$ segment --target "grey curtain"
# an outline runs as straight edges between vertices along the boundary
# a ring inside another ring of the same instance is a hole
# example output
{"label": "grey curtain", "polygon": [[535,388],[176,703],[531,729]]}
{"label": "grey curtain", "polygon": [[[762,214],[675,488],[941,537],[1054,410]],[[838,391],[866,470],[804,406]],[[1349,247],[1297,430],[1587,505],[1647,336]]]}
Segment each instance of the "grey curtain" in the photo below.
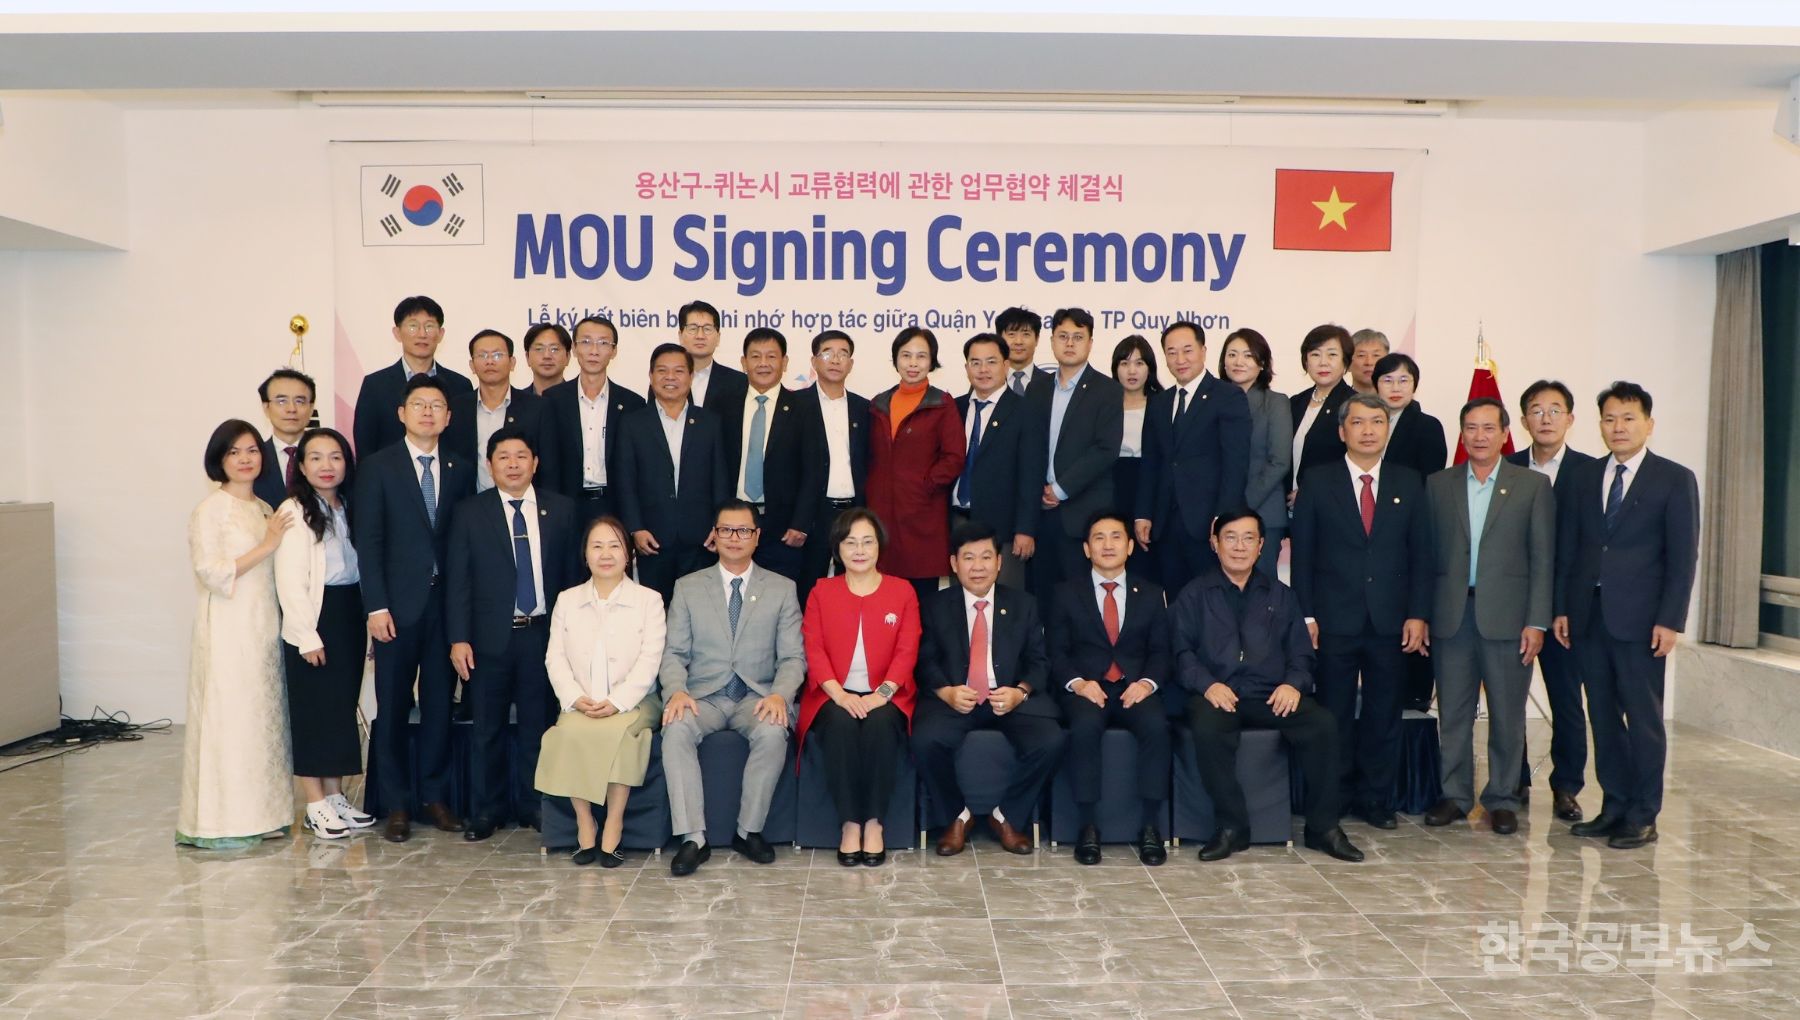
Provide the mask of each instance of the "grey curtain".
{"label": "grey curtain", "polygon": [[1763,524],[1763,459],[1764,437],[1763,325],[1760,252],[1755,248],[1719,255],[1709,404],[1710,416],[1704,522],[1701,641],[1732,647],[1755,647],[1758,643]]}

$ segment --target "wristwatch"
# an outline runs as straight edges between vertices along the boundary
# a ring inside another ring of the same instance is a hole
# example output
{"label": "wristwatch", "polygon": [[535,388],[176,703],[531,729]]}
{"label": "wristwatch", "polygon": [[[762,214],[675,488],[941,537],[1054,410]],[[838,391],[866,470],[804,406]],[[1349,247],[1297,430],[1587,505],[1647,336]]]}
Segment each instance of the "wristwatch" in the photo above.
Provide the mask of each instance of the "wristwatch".
{"label": "wristwatch", "polygon": [[884,682],[877,687],[873,693],[886,699],[891,700],[898,689],[897,684],[890,680]]}

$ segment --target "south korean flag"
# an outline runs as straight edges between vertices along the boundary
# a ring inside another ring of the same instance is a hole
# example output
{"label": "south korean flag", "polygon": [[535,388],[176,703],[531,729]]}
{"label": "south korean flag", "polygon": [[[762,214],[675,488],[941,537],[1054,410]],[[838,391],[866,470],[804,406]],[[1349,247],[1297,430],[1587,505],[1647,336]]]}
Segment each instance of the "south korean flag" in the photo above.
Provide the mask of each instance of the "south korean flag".
{"label": "south korean flag", "polygon": [[453,164],[449,165],[397,165],[361,167],[362,238],[364,246],[480,245],[484,243],[483,168],[481,164]]}

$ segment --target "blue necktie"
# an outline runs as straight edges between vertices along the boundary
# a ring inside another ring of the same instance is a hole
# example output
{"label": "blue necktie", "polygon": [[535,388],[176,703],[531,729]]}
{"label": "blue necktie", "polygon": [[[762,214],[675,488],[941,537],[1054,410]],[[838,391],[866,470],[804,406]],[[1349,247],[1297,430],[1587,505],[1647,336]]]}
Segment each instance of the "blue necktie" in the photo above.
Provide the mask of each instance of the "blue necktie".
{"label": "blue necktie", "polygon": [[1613,526],[1620,511],[1624,493],[1624,486],[1623,479],[1627,469],[1626,465],[1622,463],[1617,463],[1614,478],[1609,489],[1604,510],[1604,521],[1606,528],[1610,531]]}
{"label": "blue necktie", "polygon": [[523,499],[512,499],[508,501],[513,506],[512,531],[516,569],[516,590],[515,601],[519,614],[529,616],[537,607],[535,576],[527,522],[522,510]]}
{"label": "blue necktie", "polygon": [[982,417],[985,407],[992,401],[974,400],[975,411],[970,432],[968,449],[964,467],[957,486],[956,498],[959,506],[968,507],[972,505],[971,487],[976,457],[980,444],[982,432]]}
{"label": "blue necktie", "polygon": [[1011,388],[1018,396],[1025,396],[1027,391],[1026,374],[1025,370],[1016,370],[1013,374]]}
{"label": "blue necktie", "polygon": [[749,447],[745,468],[745,491],[749,501],[755,503],[764,503],[764,449],[767,424],[767,395],[757,395],[755,399],[758,405],[753,415],[749,435]]}
{"label": "blue necktie", "polygon": [[[735,640],[743,604],[742,590],[743,578],[737,577],[731,580],[731,592],[728,602],[728,619],[732,635]],[[741,700],[749,694],[748,686],[735,672],[725,690],[727,696],[735,700]]]}
{"label": "blue necktie", "polygon": [[416,457],[422,468],[420,480],[421,492],[429,522],[435,530],[437,520],[437,500],[431,466],[433,456],[427,455],[421,455]]}

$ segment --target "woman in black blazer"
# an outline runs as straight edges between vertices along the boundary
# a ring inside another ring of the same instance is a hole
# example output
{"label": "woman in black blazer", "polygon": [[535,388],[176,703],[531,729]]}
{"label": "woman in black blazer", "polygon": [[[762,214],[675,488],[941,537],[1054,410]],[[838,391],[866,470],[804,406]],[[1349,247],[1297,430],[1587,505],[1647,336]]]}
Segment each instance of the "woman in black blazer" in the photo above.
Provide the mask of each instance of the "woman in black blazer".
{"label": "woman in black blazer", "polygon": [[1309,331],[1301,346],[1302,366],[1312,386],[1294,394],[1290,399],[1294,427],[1293,468],[1287,500],[1291,509],[1298,480],[1307,468],[1344,457],[1347,451],[1338,431],[1337,409],[1355,390],[1345,379],[1351,348],[1350,334],[1343,326],[1325,323]]}
{"label": "woman in black blazer", "polygon": [[1426,413],[1413,398],[1419,378],[1418,364],[1408,355],[1396,352],[1385,356],[1377,362],[1374,375],[1378,394],[1390,410],[1390,436],[1382,460],[1411,468],[1424,477],[1446,467],[1447,447],[1444,429],[1439,419]]}

